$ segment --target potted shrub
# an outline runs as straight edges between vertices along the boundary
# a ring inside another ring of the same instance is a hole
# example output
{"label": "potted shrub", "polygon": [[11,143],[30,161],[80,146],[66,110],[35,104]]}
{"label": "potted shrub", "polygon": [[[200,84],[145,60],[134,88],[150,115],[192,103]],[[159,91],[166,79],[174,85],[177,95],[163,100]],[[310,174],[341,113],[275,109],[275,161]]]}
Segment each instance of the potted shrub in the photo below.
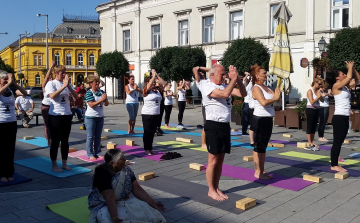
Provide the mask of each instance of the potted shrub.
{"label": "potted shrub", "polygon": [[232,110],[232,111],[234,115],[235,116],[233,120],[235,121],[236,125],[241,125],[241,118],[243,114],[243,109],[242,111],[243,105],[243,99],[241,98],[235,98],[233,103]]}
{"label": "potted shrub", "polygon": [[189,97],[193,96],[191,87],[190,89],[186,90],[185,95],[187,104],[190,104],[191,98]]}
{"label": "potted shrub", "polygon": [[297,108],[295,108],[299,115],[300,119],[302,122],[301,121],[303,131],[306,131],[307,127],[306,116],[306,112],[307,100],[304,100],[300,102],[296,107]]}

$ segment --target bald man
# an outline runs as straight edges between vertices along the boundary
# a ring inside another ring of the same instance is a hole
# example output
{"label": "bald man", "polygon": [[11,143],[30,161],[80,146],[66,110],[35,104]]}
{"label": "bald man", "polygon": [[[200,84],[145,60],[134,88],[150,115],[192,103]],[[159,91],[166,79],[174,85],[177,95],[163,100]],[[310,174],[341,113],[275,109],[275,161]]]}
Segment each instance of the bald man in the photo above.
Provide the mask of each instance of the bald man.
{"label": "bald man", "polygon": [[[230,153],[231,146],[230,139],[231,96],[244,97],[246,96],[246,89],[238,75],[237,69],[233,65],[229,66],[229,74],[230,82],[227,86],[223,84],[226,77],[226,72],[223,66],[215,64],[210,71],[210,79],[208,83],[204,84],[201,88],[202,95],[207,99],[203,101],[205,107],[206,121],[204,128],[206,137],[206,144],[208,152],[208,165],[206,171],[206,177],[209,188],[208,196],[217,201],[223,201],[230,198],[219,190],[219,181],[220,180],[225,153]],[[238,89],[234,88],[238,84]]]}

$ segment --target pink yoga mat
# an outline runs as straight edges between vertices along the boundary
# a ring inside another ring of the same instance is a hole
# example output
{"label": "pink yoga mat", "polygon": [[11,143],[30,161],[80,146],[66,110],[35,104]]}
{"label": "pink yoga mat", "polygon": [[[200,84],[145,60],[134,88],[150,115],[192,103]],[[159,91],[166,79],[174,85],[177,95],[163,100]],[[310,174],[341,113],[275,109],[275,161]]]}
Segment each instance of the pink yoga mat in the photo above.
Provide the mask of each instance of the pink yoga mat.
{"label": "pink yoga mat", "polygon": [[[298,191],[312,184],[313,184],[313,182],[305,181],[299,178],[292,178],[275,174],[273,174],[269,173],[269,175],[273,176],[274,178],[270,180],[261,180],[254,177],[254,170],[241,167],[234,166],[223,164],[222,175],[238,179],[254,182],[272,186],[285,189],[294,191]],[[207,164],[205,164],[205,169],[207,166]]]}
{"label": "pink yoga mat", "polygon": [[95,160],[91,160],[87,158],[87,152],[84,150],[80,150],[72,153],[69,153],[69,157],[77,158],[87,162],[98,163],[102,163],[104,162],[104,158],[98,158]]}
{"label": "pink yoga mat", "polygon": [[165,152],[156,152],[154,151],[156,154],[150,156],[146,154],[143,148],[135,146],[134,147],[125,145],[122,145],[115,147],[123,152],[127,154],[132,155],[139,157],[148,159],[156,161],[162,161],[162,159],[160,159],[161,156],[165,154]]}

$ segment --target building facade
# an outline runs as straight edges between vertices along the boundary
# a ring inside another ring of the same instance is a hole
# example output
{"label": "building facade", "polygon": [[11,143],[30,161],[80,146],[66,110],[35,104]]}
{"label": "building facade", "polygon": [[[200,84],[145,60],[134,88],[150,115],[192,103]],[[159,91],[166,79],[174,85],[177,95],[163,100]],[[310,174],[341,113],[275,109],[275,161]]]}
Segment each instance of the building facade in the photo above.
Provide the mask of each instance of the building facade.
{"label": "building facade", "polygon": [[[69,16],[63,16],[63,22],[54,28],[54,30],[48,34],[49,68],[53,60],[58,65],[65,65],[67,72],[71,78],[71,82],[74,86],[80,84],[88,74],[92,74],[96,71],[95,67],[97,60],[101,53],[101,46],[100,23],[97,16],[93,17]],[[18,80],[22,82],[24,86],[40,86],[44,78],[46,66],[46,33],[36,33],[30,36],[26,36],[20,39],[20,48],[19,45],[19,39],[0,51],[0,56],[4,62],[14,68],[16,74],[22,73],[24,75],[15,75]],[[19,49],[21,49],[21,60],[19,57]]]}
{"label": "building facade", "polygon": [[[100,26],[102,30],[102,52],[117,50],[122,52],[134,67],[133,73],[140,86],[143,81],[143,74],[149,70],[149,60],[159,48],[170,46],[201,46],[206,53],[208,60],[220,60],[224,52],[234,39],[246,37],[256,38],[272,51],[273,39],[277,24],[272,15],[281,0],[195,0],[114,0],[99,5],[96,9],[100,16]],[[327,43],[334,37],[335,33],[345,27],[355,27],[360,25],[360,17],[353,13],[360,9],[360,1],[350,0],[284,0],[293,15],[288,24],[289,35],[294,65],[294,72],[290,77],[293,87],[289,98],[299,98],[306,97],[306,92],[310,87],[313,77],[313,68],[301,68],[300,63],[301,58],[307,58],[310,62],[315,56],[320,57],[318,43],[322,35]]]}

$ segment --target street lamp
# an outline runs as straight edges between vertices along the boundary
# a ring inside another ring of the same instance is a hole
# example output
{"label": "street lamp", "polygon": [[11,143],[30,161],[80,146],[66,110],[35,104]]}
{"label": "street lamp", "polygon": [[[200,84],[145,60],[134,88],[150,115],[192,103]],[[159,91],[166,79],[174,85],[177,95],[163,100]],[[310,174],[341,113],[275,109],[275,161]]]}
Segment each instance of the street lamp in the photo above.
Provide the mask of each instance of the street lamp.
{"label": "street lamp", "polygon": [[49,56],[48,51],[48,15],[37,14],[36,16],[38,17],[45,16],[46,18],[46,69],[48,69],[48,54]]}
{"label": "street lamp", "polygon": [[319,51],[322,53],[326,51],[326,44],[327,44],[323,36],[322,36],[319,42],[318,43]]}
{"label": "street lamp", "polygon": [[[26,31],[25,30],[25,34],[19,34],[19,74],[21,74],[21,36],[23,36],[28,37],[26,36],[31,34],[30,33]],[[21,81],[21,85],[22,87],[22,83]]]}
{"label": "street lamp", "polygon": [[4,34],[7,35],[9,33],[6,32],[4,33],[0,33],[0,34]]}

